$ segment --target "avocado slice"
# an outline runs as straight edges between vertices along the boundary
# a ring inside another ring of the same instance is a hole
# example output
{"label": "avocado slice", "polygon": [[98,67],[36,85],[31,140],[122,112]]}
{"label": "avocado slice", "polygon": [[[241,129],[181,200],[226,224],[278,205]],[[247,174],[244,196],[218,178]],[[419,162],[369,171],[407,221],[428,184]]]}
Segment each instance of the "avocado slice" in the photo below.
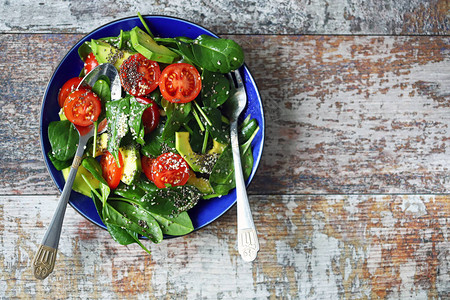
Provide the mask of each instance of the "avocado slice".
{"label": "avocado slice", "polygon": [[123,174],[121,180],[125,184],[130,185],[135,179],[139,177],[142,169],[140,155],[138,147],[134,145],[127,145],[129,146],[119,148],[120,153],[121,152],[123,160],[124,168]]}
{"label": "avocado slice", "polygon": [[213,154],[215,153],[219,155],[223,152],[227,145],[216,141],[217,140],[213,140],[213,148],[211,148],[208,152],[208,154]]}
{"label": "avocado slice", "polygon": [[[91,189],[84,180],[82,176],[83,175],[88,179],[92,186],[96,189],[98,189],[100,184],[98,180],[86,169],[81,165],[78,168],[77,174],[76,174],[72,188],[73,190],[89,197],[91,196]],[[71,167],[69,167],[62,170],[63,178],[67,181]]]}
{"label": "avocado slice", "polygon": [[152,37],[138,27],[134,27],[130,32],[131,46],[137,51],[143,55],[148,59],[162,63],[170,64],[179,57],[176,53],[172,51],[168,48],[162,45],[157,44]]}
{"label": "avocado slice", "polygon": [[189,132],[175,132],[175,148],[179,153],[186,161],[189,165],[193,171],[203,173],[210,173],[213,167],[218,156],[223,150],[219,144],[215,144],[216,146],[211,149],[208,153],[202,154],[197,153],[192,150],[189,140],[190,135]]}
{"label": "avocado slice", "polygon": [[193,171],[191,169],[189,173],[189,178],[187,182],[188,185],[191,185],[195,187],[202,193],[206,194],[210,194],[214,193],[214,191],[208,179],[202,178],[197,177]]}
{"label": "avocado slice", "polygon": [[125,50],[121,50],[103,41],[99,40],[91,40],[91,49],[99,64],[106,63],[112,63],[118,70],[123,62],[129,57],[135,53]]}

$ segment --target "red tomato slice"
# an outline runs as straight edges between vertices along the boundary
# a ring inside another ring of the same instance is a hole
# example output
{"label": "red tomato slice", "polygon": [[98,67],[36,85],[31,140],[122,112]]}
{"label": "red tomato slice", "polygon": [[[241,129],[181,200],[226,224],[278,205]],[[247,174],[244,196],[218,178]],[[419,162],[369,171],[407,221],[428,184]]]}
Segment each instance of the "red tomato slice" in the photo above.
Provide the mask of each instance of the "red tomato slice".
{"label": "red tomato slice", "polygon": [[151,181],[152,181],[151,171],[152,165],[154,159],[150,158],[146,156],[142,156],[141,159],[141,163],[142,169],[147,178]]}
{"label": "red tomato slice", "polygon": [[201,90],[202,83],[201,82],[201,76],[195,67],[186,63],[176,63],[168,66],[162,71],[159,85],[162,96],[167,100],[173,103],[186,103],[192,101],[197,97]]}
{"label": "red tomato slice", "polygon": [[76,89],[82,80],[82,77],[75,77],[70,79],[66,82],[64,84],[61,88],[59,92],[58,98],[59,106],[62,108],[64,106],[64,102],[67,97],[72,91]]}
{"label": "red tomato slice", "polygon": [[99,64],[94,54],[92,53],[90,53],[86,58],[84,64],[85,74],[89,73],[90,71],[99,65]]}
{"label": "red tomato slice", "polygon": [[142,116],[142,119],[144,127],[145,134],[147,134],[151,132],[156,129],[159,123],[160,115],[159,111],[158,106],[153,100],[147,98],[139,97],[135,97],[137,101],[143,104],[151,104],[151,106],[147,108],[144,112]]}
{"label": "red tomato slice", "polygon": [[159,188],[165,188],[167,183],[173,186],[180,186],[186,184],[189,178],[189,167],[185,160],[179,155],[174,153],[169,152],[161,155],[157,158],[152,161],[151,170],[151,179],[155,184]]}
{"label": "red tomato slice", "polygon": [[124,165],[122,156],[120,150],[118,154],[119,159],[120,167],[118,166],[114,157],[108,150],[105,154],[103,154],[100,160],[100,164],[102,168],[102,175],[105,179],[111,189],[117,188],[123,175],[124,169]]}
{"label": "red tomato slice", "polygon": [[120,70],[120,78],[123,88],[130,94],[134,96],[144,96],[155,90],[158,86],[161,72],[158,63],[148,59],[139,53],[131,56],[122,63]]}
{"label": "red tomato slice", "polygon": [[81,89],[73,91],[66,99],[64,103],[64,112],[68,120],[74,124],[80,126],[86,126],[90,125],[97,120],[100,114],[101,110],[101,102],[97,95],[91,91],[87,89],[81,88]]}

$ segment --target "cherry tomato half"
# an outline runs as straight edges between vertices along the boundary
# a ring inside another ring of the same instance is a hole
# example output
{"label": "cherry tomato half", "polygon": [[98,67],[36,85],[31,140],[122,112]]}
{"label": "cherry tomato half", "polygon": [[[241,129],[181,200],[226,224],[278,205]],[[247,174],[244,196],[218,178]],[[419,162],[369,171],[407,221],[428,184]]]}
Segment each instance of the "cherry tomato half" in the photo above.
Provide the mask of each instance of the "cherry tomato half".
{"label": "cherry tomato half", "polygon": [[117,188],[123,175],[124,169],[124,165],[122,156],[120,150],[118,154],[120,166],[118,166],[114,157],[111,153],[107,151],[102,156],[100,160],[100,164],[102,169],[102,175],[108,184],[111,189]]}
{"label": "cherry tomato half", "polygon": [[152,177],[151,172],[152,164],[154,159],[152,158],[150,158],[144,155],[144,156],[141,157],[141,162],[142,170],[146,176],[150,181],[152,181]]}
{"label": "cherry tomato half", "polygon": [[147,98],[139,97],[135,97],[137,101],[143,104],[151,104],[151,106],[147,108],[144,112],[142,116],[142,120],[144,127],[144,131],[146,135],[156,129],[159,123],[160,115],[159,111],[158,106],[153,100]]}
{"label": "cherry tomato half", "polygon": [[134,96],[144,96],[155,90],[158,86],[161,72],[158,63],[148,59],[139,53],[131,56],[122,63],[120,70],[120,78],[123,88],[130,94]]}
{"label": "cherry tomato half", "polygon": [[90,71],[99,65],[99,64],[94,54],[91,52],[86,58],[84,64],[85,74],[89,73]]}
{"label": "cherry tomato half", "polygon": [[[159,157],[151,161],[151,171],[148,175],[148,163],[150,162],[148,158],[143,157],[143,168],[144,172],[149,179],[153,181],[158,188],[165,188],[167,184],[174,186],[180,186],[186,184],[189,178],[189,167],[185,160],[179,155],[174,153],[169,152],[160,155]],[[145,171],[147,168],[147,172]]]}
{"label": "cherry tomato half", "polygon": [[101,102],[99,98],[96,94],[89,90],[84,88],[81,88],[72,92],[66,99],[64,103],[64,111],[65,115],[69,121],[76,125],[81,126],[86,126],[90,125],[97,120],[100,114],[101,110]]}
{"label": "cherry tomato half", "polygon": [[186,63],[176,63],[168,66],[162,71],[159,85],[162,96],[167,100],[173,103],[186,103],[195,99],[200,92],[202,84],[201,81],[201,76],[195,67]]}
{"label": "cherry tomato half", "polygon": [[82,80],[82,77],[74,77],[65,82],[61,88],[58,95],[58,100],[59,106],[62,108],[64,106],[64,102],[67,97],[72,91],[76,89]]}

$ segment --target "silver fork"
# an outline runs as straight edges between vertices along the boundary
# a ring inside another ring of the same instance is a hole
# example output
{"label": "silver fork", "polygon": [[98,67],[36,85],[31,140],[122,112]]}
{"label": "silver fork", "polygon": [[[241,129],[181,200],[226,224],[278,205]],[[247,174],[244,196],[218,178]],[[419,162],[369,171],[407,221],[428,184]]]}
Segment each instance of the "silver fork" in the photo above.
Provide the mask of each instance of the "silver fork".
{"label": "silver fork", "polygon": [[244,178],[242,170],[238,136],[238,118],[244,109],[247,103],[247,97],[245,89],[239,70],[237,70],[231,73],[232,81],[236,90],[229,102],[232,103],[229,114],[230,120],[230,128],[231,142],[234,164],[236,186],[237,206],[238,246],[238,250],[244,261],[252,262],[255,259],[259,250],[259,243],[248,200]]}
{"label": "silver fork", "polygon": [[[59,200],[56,210],[44,236],[33,259],[32,265],[34,270],[34,274],[37,279],[44,279],[53,271],[54,267],[65,213],[67,205],[78,168],[82,160],[82,156],[85,150],[85,147],[88,141],[94,134],[95,126],[91,125],[87,127],[81,127],[75,126],[79,135],[79,141],[75,156],[72,163],[70,171]],[[85,84],[92,87],[96,80],[102,75],[109,76],[111,83],[111,99],[116,100],[120,98],[121,88],[118,72],[112,64],[101,64],[84,77],[78,88]],[[98,124],[98,134],[107,130],[106,118]]]}

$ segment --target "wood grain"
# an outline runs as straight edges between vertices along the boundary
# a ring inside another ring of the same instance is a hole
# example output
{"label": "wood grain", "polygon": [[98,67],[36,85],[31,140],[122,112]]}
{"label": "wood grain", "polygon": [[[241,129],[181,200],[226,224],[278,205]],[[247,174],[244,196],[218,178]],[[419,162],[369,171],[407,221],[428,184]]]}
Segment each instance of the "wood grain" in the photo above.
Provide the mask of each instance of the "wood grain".
{"label": "wood grain", "polygon": [[308,196],[251,196],[250,201],[259,233],[261,249],[257,260],[251,265],[240,260],[237,250],[234,208],[208,227],[187,236],[164,241],[158,245],[147,243],[153,254],[149,256],[137,246],[121,246],[112,241],[106,231],[92,224],[69,208],[65,220],[55,271],[44,281],[34,281],[31,268],[31,259],[55,208],[57,199],[53,196],[0,196],[0,295],[6,298],[23,298],[36,297],[121,299],[125,298],[220,299],[411,299],[448,299],[450,295],[450,244],[448,239],[450,214],[450,198],[446,196],[391,196],[385,195],[371,196]]}
{"label": "wood grain", "polygon": [[[235,36],[230,36],[245,48],[246,61],[259,87],[263,101],[266,121],[266,142],[260,167],[249,190],[251,194],[373,194],[380,193],[417,194],[450,193],[449,153],[450,97],[450,37],[282,36]],[[53,71],[64,54],[82,36],[65,34],[39,35],[24,35],[2,34],[0,38],[0,54],[9,59],[0,61],[0,112],[5,125],[0,128],[0,194],[58,194],[43,163],[39,140],[39,123],[41,99]]]}
{"label": "wood grain", "polygon": [[434,35],[439,34],[448,35],[450,27],[448,0],[348,1],[344,0],[329,1],[309,0],[288,1],[284,0],[253,0],[249,1],[235,0],[229,1],[225,0],[153,1],[152,2],[127,0],[67,1],[38,1],[4,1],[0,14],[0,33],[87,33],[99,26],[119,18],[134,16],[138,13],[175,16],[195,22],[210,29],[219,34],[357,34],[382,35]]}

